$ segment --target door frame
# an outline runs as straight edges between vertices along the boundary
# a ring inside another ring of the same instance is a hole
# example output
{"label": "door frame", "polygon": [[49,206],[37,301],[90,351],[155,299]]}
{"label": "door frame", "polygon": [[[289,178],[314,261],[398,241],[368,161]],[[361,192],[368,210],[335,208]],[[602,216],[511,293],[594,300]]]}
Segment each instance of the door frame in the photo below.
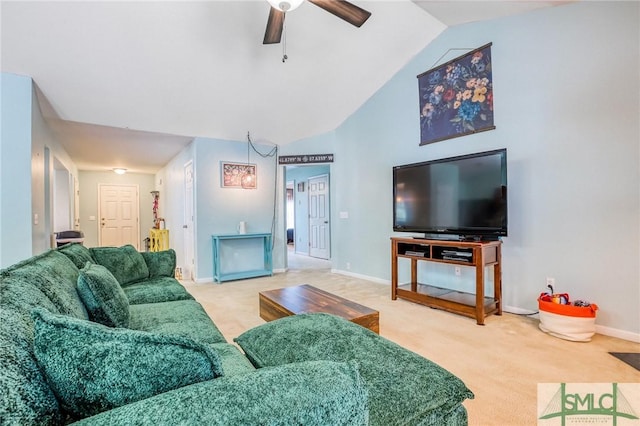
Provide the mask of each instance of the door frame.
{"label": "door frame", "polygon": [[[196,226],[195,191],[195,165],[193,160],[190,160],[185,163],[183,168],[184,186],[184,203],[183,218],[184,222],[183,227],[183,239],[184,245],[183,249],[184,261],[187,271],[183,271],[183,279],[195,280],[197,264],[196,259]],[[190,168],[191,174],[190,182],[187,177],[187,173]],[[191,214],[191,220],[188,219],[189,209]],[[189,233],[192,238],[187,238]],[[190,254],[193,259],[188,259]],[[190,199],[192,205],[188,205]],[[191,243],[189,246],[189,240]]]}
{"label": "door frame", "polygon": [[[282,213],[279,216],[282,227],[282,237],[284,242],[282,250],[285,261],[284,266],[288,270],[288,248],[286,242],[286,202],[286,186],[287,182],[293,180],[290,174],[287,174],[287,170],[293,170],[293,168],[308,168],[321,165],[327,166],[327,171],[309,177],[315,177],[327,174],[329,182],[329,215],[331,222],[333,217],[332,188],[331,181],[332,167],[331,163],[323,163],[321,164],[288,165],[282,165],[282,179],[280,204]],[[299,255],[309,256],[309,252],[303,253],[298,251],[298,238],[294,236],[294,252]],[[306,227],[295,227],[296,231],[309,233],[308,222]],[[294,203],[295,218],[301,214],[297,204]],[[305,187],[308,186],[308,177],[304,177],[303,180],[297,180],[298,183],[304,181]],[[329,249],[329,256],[327,260],[331,262],[333,250]],[[332,241],[333,226],[330,226],[330,238]],[[308,196],[304,196],[304,200],[308,205]],[[308,248],[309,235],[307,235],[307,250]],[[298,197],[293,200],[298,200]],[[294,187],[294,194],[296,193]]]}

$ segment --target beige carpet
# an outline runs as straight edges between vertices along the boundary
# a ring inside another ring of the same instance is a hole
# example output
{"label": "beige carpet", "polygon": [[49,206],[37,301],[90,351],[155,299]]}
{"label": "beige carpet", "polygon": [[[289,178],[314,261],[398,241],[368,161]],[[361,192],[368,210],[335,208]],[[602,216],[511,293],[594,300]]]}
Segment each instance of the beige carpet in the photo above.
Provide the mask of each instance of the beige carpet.
{"label": "beige carpet", "polygon": [[205,308],[229,341],[249,328],[265,323],[258,315],[258,291],[308,283],[380,311],[381,335],[439,364],[460,377],[475,394],[476,399],[465,402],[471,425],[536,425],[538,416],[537,383],[640,382],[640,372],[612,356],[607,352],[640,352],[640,344],[596,334],[590,343],[575,343],[549,336],[541,332],[535,319],[509,314],[488,317],[485,326],[478,326],[473,319],[437,310],[402,300],[391,301],[389,286],[331,273],[327,263],[320,263],[320,269],[311,270],[295,269],[269,277],[229,282],[197,284],[185,281],[186,287]]}

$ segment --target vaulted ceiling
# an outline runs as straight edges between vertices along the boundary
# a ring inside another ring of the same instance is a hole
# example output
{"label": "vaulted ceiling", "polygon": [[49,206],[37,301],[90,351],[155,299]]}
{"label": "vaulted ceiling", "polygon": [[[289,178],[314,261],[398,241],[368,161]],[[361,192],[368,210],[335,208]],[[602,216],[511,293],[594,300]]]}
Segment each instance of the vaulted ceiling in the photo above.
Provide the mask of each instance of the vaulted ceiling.
{"label": "vaulted ceiling", "polygon": [[270,5],[264,0],[237,1],[143,1],[61,2],[1,1],[1,71],[30,76],[34,80],[43,114],[80,170],[107,170],[118,165],[137,172],[154,173],[196,136],[243,141],[249,130],[254,141],[284,144],[335,129],[385,83],[448,26],[556,5],[565,1],[376,1],[352,0],[373,15],[358,29],[308,2],[286,15],[285,43],[262,45]]}

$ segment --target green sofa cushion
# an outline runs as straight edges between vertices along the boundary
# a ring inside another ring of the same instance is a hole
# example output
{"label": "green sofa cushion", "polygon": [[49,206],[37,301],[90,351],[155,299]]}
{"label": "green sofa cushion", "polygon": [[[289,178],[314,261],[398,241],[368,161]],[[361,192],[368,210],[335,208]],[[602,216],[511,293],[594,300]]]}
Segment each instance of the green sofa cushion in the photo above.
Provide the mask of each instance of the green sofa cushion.
{"label": "green sofa cushion", "polygon": [[36,425],[61,424],[63,421],[59,405],[33,355],[33,320],[31,315],[32,308],[43,307],[53,312],[65,314],[87,319],[88,314],[76,290],[76,283],[78,276],[78,269],[69,258],[54,249],[20,262],[0,271],[0,424],[19,425]]}
{"label": "green sofa cushion", "polygon": [[110,327],[121,327],[126,328],[129,324],[129,302],[121,287],[113,275],[103,266],[87,262],[85,267],[80,270],[77,284],[78,292],[92,320]]}
{"label": "green sofa cushion", "polygon": [[349,361],[354,360],[358,363],[363,380],[369,392],[370,424],[389,425],[401,424],[406,425],[416,424],[436,408],[440,413],[453,412],[464,399],[473,398],[473,394],[460,379],[434,363],[358,325],[333,315],[323,314],[303,314],[279,319],[251,329],[234,339],[257,368],[311,360]]}
{"label": "green sofa cushion", "polygon": [[95,261],[91,255],[90,250],[82,244],[78,243],[69,243],[57,248],[57,252],[58,251],[66,256],[75,264],[78,269],[82,269],[87,262],[95,263]]}
{"label": "green sofa cushion", "polygon": [[149,303],[154,303],[181,300],[193,300],[193,298],[188,292],[175,278],[161,276],[151,278],[135,283],[126,284],[122,287],[131,305]]}
{"label": "green sofa cushion", "polygon": [[149,278],[164,276],[167,277],[174,277],[176,265],[176,252],[172,249],[156,252],[141,252],[149,270]]}
{"label": "green sofa cushion", "polygon": [[[20,310],[27,306],[39,305],[42,301],[40,295],[44,295],[55,307],[55,312],[73,316],[77,318],[88,319],[88,314],[77,292],[76,285],[79,272],[71,260],[64,255],[54,250],[50,250],[13,265],[1,271],[2,279],[4,287],[3,292],[9,290],[13,297],[9,300],[0,299],[1,304],[10,304]],[[26,312],[30,316],[30,309]]]}
{"label": "green sofa cushion", "polygon": [[223,375],[219,357],[211,348],[182,337],[161,335],[130,330],[110,328],[99,324],[54,314],[38,308],[33,311],[35,324],[34,339],[34,350],[35,356],[61,406],[75,416],[85,417],[190,384],[212,379]]}
{"label": "green sofa cushion", "polygon": [[141,253],[136,250],[132,245],[127,245],[120,247],[96,247],[90,248],[90,252],[97,263],[107,268],[114,276],[122,286],[127,284],[145,279],[149,277],[149,270],[145,261]]}
{"label": "green sofa cushion", "polygon": [[50,388],[33,355],[33,321],[30,315],[2,305],[4,293],[0,296],[0,425],[51,425],[62,424],[62,415],[57,399]]}
{"label": "green sofa cushion", "polygon": [[248,373],[255,371],[255,367],[251,363],[240,351],[235,345],[224,343],[215,343],[209,345],[220,357],[223,370],[225,376],[229,376],[234,375]]}
{"label": "green sofa cushion", "polygon": [[356,366],[350,363],[318,362],[305,362],[272,368],[259,369],[252,373],[227,376],[181,388],[118,408],[81,421],[78,425],[106,426],[121,425],[154,426],[159,424],[228,426],[249,425],[282,426],[298,425],[311,426],[354,426],[367,425],[367,396]]}
{"label": "green sofa cushion", "polygon": [[198,302],[194,300],[184,300],[158,303],[130,305],[130,315],[129,328],[135,330],[182,336],[204,344],[219,343],[227,343],[225,338]]}

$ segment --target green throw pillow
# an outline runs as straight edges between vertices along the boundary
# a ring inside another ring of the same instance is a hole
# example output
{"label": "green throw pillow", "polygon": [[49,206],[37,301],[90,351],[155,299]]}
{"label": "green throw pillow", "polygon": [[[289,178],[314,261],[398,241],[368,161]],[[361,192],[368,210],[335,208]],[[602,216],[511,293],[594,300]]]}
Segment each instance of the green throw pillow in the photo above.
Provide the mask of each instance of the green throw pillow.
{"label": "green throw pillow", "polygon": [[50,386],[64,410],[76,417],[86,417],[194,383],[210,380],[223,375],[219,355],[209,347],[179,336],[163,335],[133,330],[109,328],[99,324],[62,315],[53,314],[42,308],[35,308],[32,314],[35,322],[34,339],[34,351],[35,357]]}
{"label": "green throw pillow", "polygon": [[70,243],[63,246],[57,248],[57,250],[69,258],[76,266],[79,269],[83,268],[87,262],[95,262],[88,248],[79,243]]}
{"label": "green throw pillow", "polygon": [[172,249],[156,252],[140,252],[147,265],[149,272],[149,277],[151,278],[164,276],[167,277],[174,277],[176,264],[176,252]]}
{"label": "green throw pillow", "polygon": [[130,314],[129,309],[129,302],[127,297],[116,279],[106,267],[88,262],[87,262],[84,268],[80,270],[77,282],[77,290],[92,320],[111,327],[128,327]]}
{"label": "green throw pillow", "polygon": [[132,245],[127,245],[120,247],[96,247],[90,248],[90,252],[97,263],[107,268],[114,276],[121,285],[124,285],[142,280],[149,277],[149,271],[146,263],[141,253],[136,250]]}

